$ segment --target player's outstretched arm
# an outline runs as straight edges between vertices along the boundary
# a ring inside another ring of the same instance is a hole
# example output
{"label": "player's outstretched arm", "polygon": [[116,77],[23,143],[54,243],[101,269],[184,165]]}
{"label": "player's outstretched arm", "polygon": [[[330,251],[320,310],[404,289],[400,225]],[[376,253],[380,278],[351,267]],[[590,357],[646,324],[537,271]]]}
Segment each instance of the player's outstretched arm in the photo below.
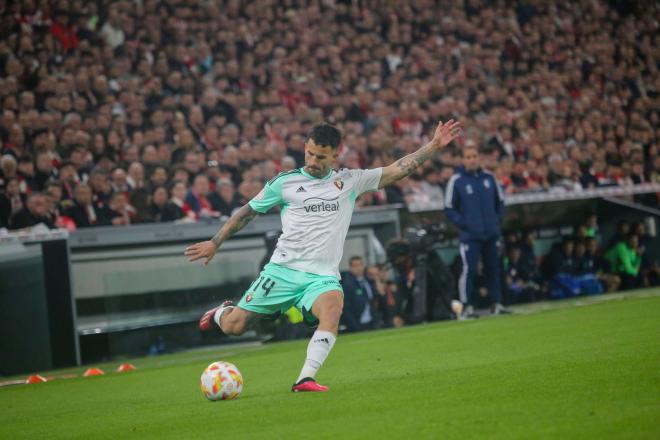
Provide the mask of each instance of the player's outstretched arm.
{"label": "player's outstretched arm", "polygon": [[221,244],[227,239],[239,231],[260,213],[251,208],[249,204],[246,204],[233,214],[213,237],[211,240],[197,243],[185,249],[184,253],[188,258],[191,263],[204,258],[204,265],[206,265],[212,260]]}
{"label": "player's outstretched arm", "polygon": [[379,189],[387,186],[409,175],[417,168],[456,138],[461,132],[461,123],[452,119],[445,123],[439,122],[431,141],[416,151],[400,159],[388,166],[383,168],[382,175],[379,184]]}

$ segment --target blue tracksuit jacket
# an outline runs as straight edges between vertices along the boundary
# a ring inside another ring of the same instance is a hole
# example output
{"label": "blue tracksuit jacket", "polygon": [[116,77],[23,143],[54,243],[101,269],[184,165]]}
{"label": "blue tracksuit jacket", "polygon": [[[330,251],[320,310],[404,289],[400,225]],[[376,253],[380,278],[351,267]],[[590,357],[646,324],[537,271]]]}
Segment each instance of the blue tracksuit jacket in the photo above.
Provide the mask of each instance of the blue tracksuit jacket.
{"label": "blue tracksuit jacket", "polygon": [[469,173],[461,166],[448,182],[445,200],[445,211],[450,220],[460,229],[460,241],[483,240],[499,237],[504,212],[502,191],[495,178],[491,173],[479,169],[475,172]]}

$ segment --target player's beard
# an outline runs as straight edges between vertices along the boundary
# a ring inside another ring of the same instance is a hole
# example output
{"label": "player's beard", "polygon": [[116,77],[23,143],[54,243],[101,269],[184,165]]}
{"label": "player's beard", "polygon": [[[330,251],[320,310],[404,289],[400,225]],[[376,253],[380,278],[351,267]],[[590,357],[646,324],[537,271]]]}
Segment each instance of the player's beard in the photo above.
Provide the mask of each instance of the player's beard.
{"label": "player's beard", "polygon": [[318,178],[323,177],[327,174],[328,170],[317,167],[312,167],[308,165],[306,166],[305,167],[306,171],[311,175]]}

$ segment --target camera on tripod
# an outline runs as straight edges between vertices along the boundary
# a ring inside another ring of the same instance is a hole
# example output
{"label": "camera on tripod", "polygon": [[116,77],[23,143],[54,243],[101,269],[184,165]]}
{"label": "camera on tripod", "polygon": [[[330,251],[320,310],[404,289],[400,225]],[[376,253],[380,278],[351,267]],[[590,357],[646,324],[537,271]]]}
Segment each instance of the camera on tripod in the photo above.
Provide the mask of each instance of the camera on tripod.
{"label": "camera on tripod", "polygon": [[436,245],[446,240],[447,236],[447,225],[443,222],[439,222],[437,223],[427,224],[409,228],[404,232],[404,238],[410,245],[411,251],[415,254],[424,253],[429,251]]}
{"label": "camera on tripod", "polygon": [[406,292],[404,300],[406,304],[406,321],[411,323],[451,318],[450,302],[455,294],[455,281],[451,272],[440,256],[437,250],[440,244],[447,240],[447,225],[443,223],[432,223],[409,228],[405,231],[402,239],[394,240],[387,245],[387,254],[389,262],[400,275],[399,279],[409,279],[408,273],[414,271],[414,286],[399,286],[400,292]]}

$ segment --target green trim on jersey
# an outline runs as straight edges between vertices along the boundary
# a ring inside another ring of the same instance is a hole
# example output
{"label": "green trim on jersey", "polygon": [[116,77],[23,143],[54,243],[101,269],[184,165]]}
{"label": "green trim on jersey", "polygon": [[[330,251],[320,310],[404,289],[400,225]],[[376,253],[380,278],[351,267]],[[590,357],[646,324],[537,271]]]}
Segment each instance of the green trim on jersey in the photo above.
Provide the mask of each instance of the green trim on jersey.
{"label": "green trim on jersey", "polygon": [[282,185],[290,178],[301,174],[298,170],[293,170],[289,172],[280,174],[267,183],[259,194],[248,202],[251,208],[258,212],[263,214],[266,213],[275,206],[280,206],[284,212],[288,206],[288,202],[282,197]]}
{"label": "green trim on jersey", "polygon": [[296,169],[285,172],[282,172],[277,175],[271,179],[267,182],[267,185],[271,185],[272,184],[281,177],[288,176],[286,175],[296,174],[301,172],[300,169]]}
{"label": "green trim on jersey", "polygon": [[360,196],[353,190],[351,190],[349,197],[350,202],[351,202],[353,207],[355,207],[356,199]]}
{"label": "green trim on jersey", "polygon": [[332,175],[334,170],[330,168],[330,170],[326,176],[320,178],[312,175],[305,171],[303,166],[299,170],[304,176],[310,178],[310,179],[321,180],[325,180],[329,179]]}

